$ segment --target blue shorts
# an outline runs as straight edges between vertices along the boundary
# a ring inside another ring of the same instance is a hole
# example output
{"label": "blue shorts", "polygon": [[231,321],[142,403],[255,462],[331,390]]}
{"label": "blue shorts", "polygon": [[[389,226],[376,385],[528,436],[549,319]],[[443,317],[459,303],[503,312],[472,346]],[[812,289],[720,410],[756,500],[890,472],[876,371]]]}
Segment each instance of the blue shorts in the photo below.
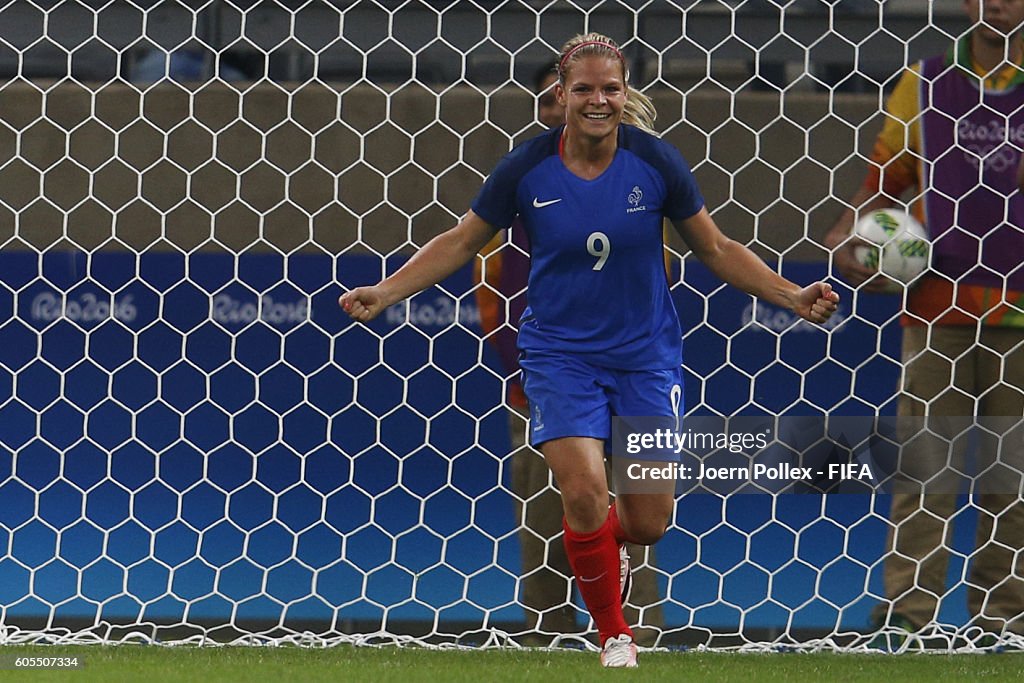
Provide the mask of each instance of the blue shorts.
{"label": "blue shorts", "polygon": [[655,370],[620,370],[596,366],[569,355],[531,352],[520,357],[524,390],[530,405],[530,444],[536,447],[549,440],[567,437],[589,437],[603,440],[607,443],[611,436],[613,416],[676,417],[682,413],[682,368]]}

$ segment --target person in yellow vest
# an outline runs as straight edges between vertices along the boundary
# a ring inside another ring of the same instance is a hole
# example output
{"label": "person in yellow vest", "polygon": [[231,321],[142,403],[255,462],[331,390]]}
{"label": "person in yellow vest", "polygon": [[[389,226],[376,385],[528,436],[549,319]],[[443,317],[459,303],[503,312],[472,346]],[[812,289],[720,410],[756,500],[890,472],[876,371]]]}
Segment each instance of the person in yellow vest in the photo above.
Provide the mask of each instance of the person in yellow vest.
{"label": "person in yellow vest", "polygon": [[[922,61],[905,72],[886,103],[887,120],[876,141],[865,182],[826,239],[838,271],[862,292],[880,292],[886,283],[877,273],[860,265],[852,255],[856,239],[850,236],[856,214],[896,205],[907,189],[916,188],[912,210],[927,229],[932,243],[932,267],[907,294],[903,316],[902,377],[897,411],[902,420],[941,416],[1010,418],[1017,422],[1024,412],[1024,196],[1018,190],[1018,169],[1024,144],[1024,0],[966,0],[964,7],[974,26],[945,53]],[[890,515],[889,550],[884,563],[885,600],[875,612],[876,627],[889,626],[872,644],[883,649],[899,649],[908,634],[938,623],[940,609],[947,592],[948,540],[956,511],[956,493],[941,486],[894,493]],[[979,510],[975,550],[971,559],[967,596],[974,644],[998,647],[1019,645],[1024,624],[1024,510],[1018,473],[974,492]],[[964,453],[935,442],[923,456],[949,475]]]}

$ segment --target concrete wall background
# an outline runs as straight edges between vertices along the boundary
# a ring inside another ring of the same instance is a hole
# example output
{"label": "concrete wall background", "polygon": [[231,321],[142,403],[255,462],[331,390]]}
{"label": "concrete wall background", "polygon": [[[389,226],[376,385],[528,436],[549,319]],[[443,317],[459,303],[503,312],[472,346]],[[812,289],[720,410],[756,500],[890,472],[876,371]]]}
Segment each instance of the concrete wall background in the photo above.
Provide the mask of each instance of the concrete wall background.
{"label": "concrete wall background", "polygon": [[[0,242],[6,248],[244,250],[373,251],[383,254],[421,244],[448,226],[467,208],[481,181],[511,144],[540,130],[532,122],[532,98],[519,87],[501,88],[488,95],[468,86],[438,93],[418,84],[388,91],[365,85],[340,91],[319,82],[291,88],[268,85],[155,86],[143,91],[124,84],[93,89],[68,82],[48,88],[16,82],[4,88],[0,120]],[[882,121],[877,96],[807,93],[740,93],[698,89],[686,97],[671,90],[650,90],[659,109],[658,126],[689,160],[718,223],[733,237],[791,257],[814,260],[825,256],[817,244],[861,180],[865,163],[858,151],[866,152]]]}

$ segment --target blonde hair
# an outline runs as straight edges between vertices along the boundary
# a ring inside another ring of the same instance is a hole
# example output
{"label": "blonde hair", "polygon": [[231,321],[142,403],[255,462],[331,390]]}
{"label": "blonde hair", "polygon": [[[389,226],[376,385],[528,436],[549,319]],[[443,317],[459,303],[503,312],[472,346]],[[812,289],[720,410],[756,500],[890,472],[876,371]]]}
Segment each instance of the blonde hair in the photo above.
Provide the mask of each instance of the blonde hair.
{"label": "blonde hair", "polygon": [[564,85],[569,65],[576,60],[589,56],[597,56],[617,59],[621,63],[627,96],[623,111],[623,122],[653,133],[657,112],[651,99],[640,91],[631,88],[628,83],[629,73],[625,60],[616,42],[609,37],[599,33],[594,32],[575,36],[563,45],[559,55],[557,71],[559,81]]}

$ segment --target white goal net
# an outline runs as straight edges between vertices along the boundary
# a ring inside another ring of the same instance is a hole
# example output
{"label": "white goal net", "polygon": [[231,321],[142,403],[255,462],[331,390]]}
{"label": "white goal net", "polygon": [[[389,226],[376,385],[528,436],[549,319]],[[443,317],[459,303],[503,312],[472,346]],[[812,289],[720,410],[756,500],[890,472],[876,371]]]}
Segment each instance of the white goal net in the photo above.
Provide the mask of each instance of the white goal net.
{"label": "white goal net", "polygon": [[[537,132],[533,76],[573,34],[595,30],[616,38],[630,62],[632,83],[655,99],[660,131],[688,158],[718,225],[798,281],[831,277],[823,237],[861,182],[886,95],[908,63],[944,50],[969,27],[958,2],[723,0],[292,1],[8,0],[0,12],[0,642],[48,641],[336,642],[511,643],[526,630],[519,531],[502,369],[482,332],[469,269],[365,326],[349,322],[335,305],[343,289],[374,282],[463,213],[488,172],[513,144]],[[662,646],[862,646],[871,635],[872,609],[888,603],[881,577],[889,525],[885,495],[682,496],[670,529],[648,562],[657,596],[640,611]],[[674,244],[673,290],[685,329],[686,411],[696,414],[894,415],[899,372],[900,296],[860,296],[836,282],[844,301],[827,334],[729,290]],[[965,602],[973,541],[965,525],[977,512],[970,500],[961,499],[937,633],[957,633],[969,623]],[[564,598],[582,634],[590,629],[585,612],[568,592]]]}

